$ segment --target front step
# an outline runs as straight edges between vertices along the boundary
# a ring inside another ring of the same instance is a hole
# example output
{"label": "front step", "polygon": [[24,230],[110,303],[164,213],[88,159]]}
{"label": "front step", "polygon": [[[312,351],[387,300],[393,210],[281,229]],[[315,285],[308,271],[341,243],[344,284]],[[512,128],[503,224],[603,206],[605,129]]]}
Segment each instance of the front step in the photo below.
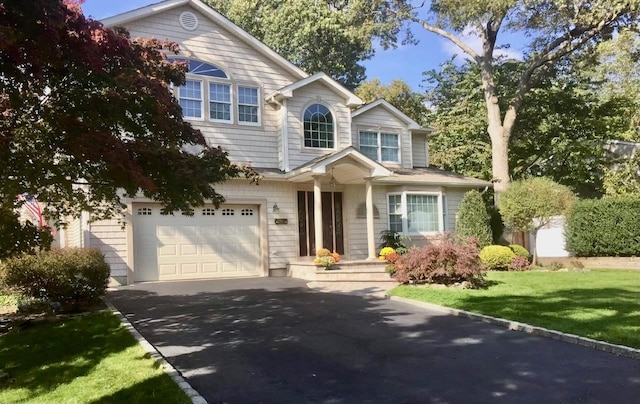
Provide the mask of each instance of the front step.
{"label": "front step", "polygon": [[392,284],[396,283],[385,270],[386,262],[380,261],[341,261],[332,269],[327,270],[311,262],[303,261],[305,262],[296,262],[288,264],[288,276],[295,278],[319,282],[388,282]]}

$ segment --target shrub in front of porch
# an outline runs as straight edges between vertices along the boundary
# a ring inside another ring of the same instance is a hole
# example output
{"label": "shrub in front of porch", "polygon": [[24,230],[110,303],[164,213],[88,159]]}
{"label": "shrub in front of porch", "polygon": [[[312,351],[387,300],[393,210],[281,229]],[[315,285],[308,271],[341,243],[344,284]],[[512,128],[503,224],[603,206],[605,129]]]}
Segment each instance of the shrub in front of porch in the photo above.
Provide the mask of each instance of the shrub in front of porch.
{"label": "shrub in front of porch", "polygon": [[398,257],[395,263],[395,270],[392,277],[401,283],[433,283],[451,285],[458,283],[467,282],[473,287],[477,287],[483,284],[484,266],[480,260],[478,242],[472,239],[463,244],[454,242],[451,236],[443,237],[442,241],[436,245],[429,245],[417,248],[413,248],[405,254]]}

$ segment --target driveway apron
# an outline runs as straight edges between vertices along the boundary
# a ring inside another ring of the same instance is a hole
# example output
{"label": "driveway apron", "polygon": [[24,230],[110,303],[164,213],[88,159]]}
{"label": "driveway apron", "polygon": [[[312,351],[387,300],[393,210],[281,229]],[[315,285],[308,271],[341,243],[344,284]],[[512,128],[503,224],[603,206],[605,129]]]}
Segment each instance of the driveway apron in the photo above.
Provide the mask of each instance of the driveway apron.
{"label": "driveway apron", "polygon": [[640,361],[554,340],[513,331],[480,322],[427,310],[384,299],[352,294],[326,293],[310,290],[304,282],[287,278],[257,278],[253,279],[152,283],[123,287],[109,294],[109,299],[209,403],[572,403],[638,403],[640,399]]}

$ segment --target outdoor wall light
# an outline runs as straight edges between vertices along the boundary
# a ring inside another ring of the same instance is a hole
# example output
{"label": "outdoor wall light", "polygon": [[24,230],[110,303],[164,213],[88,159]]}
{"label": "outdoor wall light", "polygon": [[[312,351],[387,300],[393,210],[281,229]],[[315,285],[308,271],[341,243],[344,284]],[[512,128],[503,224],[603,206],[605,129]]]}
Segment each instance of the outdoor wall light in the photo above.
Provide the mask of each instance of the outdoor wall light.
{"label": "outdoor wall light", "polygon": [[274,213],[278,213],[280,212],[280,208],[278,207],[277,202],[275,203],[274,204],[272,208],[272,212]]}

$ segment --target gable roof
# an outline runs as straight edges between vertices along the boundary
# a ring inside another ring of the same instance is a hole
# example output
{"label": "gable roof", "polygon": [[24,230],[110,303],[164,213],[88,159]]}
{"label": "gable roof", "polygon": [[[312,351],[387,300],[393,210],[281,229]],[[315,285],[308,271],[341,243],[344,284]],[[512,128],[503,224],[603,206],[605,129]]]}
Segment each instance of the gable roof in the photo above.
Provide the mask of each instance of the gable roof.
{"label": "gable roof", "polygon": [[234,34],[257,51],[297,77],[302,78],[308,77],[308,74],[274,51],[266,45],[251,35],[206,4],[198,0],[166,0],[100,20],[105,27],[121,26],[130,22],[158,14],[180,6],[189,5],[217,24]]}
{"label": "gable roof", "polygon": [[377,178],[390,176],[394,173],[379,163],[371,159],[352,146],[346,148],[327,155],[321,156],[302,165],[287,173],[286,178],[295,182],[302,182],[311,180],[314,175],[323,175],[328,173],[328,169],[333,165],[342,161],[350,161],[370,171],[367,176]]}
{"label": "gable roof", "polygon": [[413,131],[417,131],[432,132],[436,129],[429,127],[424,127],[420,125],[408,116],[399,110],[387,101],[383,99],[379,99],[375,101],[365,105],[358,109],[352,112],[352,117],[356,117],[369,111],[375,108],[380,107],[386,109],[390,113],[399,119],[407,124],[409,129]]}
{"label": "gable roof", "polygon": [[327,87],[336,93],[343,96],[347,100],[345,104],[349,107],[356,107],[362,105],[363,101],[358,97],[339,83],[323,72],[320,72],[300,80],[273,92],[265,97],[266,101],[275,100],[279,101],[286,98],[290,98],[293,96],[293,92],[310,84],[318,82],[322,83]]}

